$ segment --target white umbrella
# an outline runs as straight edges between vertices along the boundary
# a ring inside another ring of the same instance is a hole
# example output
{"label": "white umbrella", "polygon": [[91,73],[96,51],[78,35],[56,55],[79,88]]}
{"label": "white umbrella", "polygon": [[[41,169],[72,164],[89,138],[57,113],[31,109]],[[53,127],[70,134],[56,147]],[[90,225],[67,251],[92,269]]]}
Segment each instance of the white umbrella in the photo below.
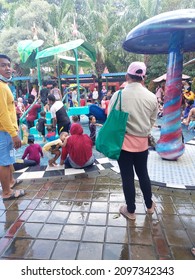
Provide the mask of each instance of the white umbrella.
{"label": "white umbrella", "polygon": [[[163,75],[153,80],[153,82],[159,82],[166,81],[166,74]],[[190,76],[183,74],[182,75],[182,79],[185,80],[190,78]]]}
{"label": "white umbrella", "polygon": [[195,58],[183,64],[183,66],[187,66],[191,64],[195,64]]}

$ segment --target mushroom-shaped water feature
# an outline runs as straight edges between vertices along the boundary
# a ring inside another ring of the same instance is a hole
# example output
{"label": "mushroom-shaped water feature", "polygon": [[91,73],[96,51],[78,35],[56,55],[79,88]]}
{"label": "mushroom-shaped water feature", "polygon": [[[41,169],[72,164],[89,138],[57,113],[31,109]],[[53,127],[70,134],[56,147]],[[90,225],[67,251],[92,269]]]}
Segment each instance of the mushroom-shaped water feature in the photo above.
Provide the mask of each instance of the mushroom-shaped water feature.
{"label": "mushroom-shaped water feature", "polygon": [[163,159],[175,160],[181,156],[184,152],[184,145],[182,141],[181,116],[182,84],[183,52],[195,51],[195,9],[182,9],[160,14],[145,21],[137,26],[129,32],[123,44],[123,48],[127,51],[142,54],[164,54],[168,53],[167,76],[166,83],[162,125],[160,138],[156,146],[156,150]]}

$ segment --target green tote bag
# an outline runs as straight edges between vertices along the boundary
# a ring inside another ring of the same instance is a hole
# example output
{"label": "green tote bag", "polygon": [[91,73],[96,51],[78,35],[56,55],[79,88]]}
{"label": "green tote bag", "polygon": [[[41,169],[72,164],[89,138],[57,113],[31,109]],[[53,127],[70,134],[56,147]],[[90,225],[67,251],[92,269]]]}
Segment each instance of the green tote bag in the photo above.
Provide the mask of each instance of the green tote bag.
{"label": "green tote bag", "polygon": [[[119,158],[124,138],[126,131],[126,125],[128,117],[128,113],[126,112],[121,111],[121,89],[118,93],[118,95],[113,107],[106,121],[100,130],[97,136],[96,143],[96,150],[100,152],[110,159],[114,159],[116,160]],[[119,98],[119,110],[114,109],[115,108]]]}

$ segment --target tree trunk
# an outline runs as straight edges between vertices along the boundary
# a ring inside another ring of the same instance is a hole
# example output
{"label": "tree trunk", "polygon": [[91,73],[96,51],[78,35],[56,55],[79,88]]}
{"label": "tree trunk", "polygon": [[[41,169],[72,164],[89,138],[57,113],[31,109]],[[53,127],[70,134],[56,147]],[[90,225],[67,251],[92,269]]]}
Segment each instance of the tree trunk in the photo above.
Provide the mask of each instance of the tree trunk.
{"label": "tree trunk", "polygon": [[98,93],[99,97],[101,97],[102,83],[102,78],[101,76],[103,72],[105,67],[105,63],[103,61],[99,62],[97,61],[95,64],[96,69],[98,77]]}

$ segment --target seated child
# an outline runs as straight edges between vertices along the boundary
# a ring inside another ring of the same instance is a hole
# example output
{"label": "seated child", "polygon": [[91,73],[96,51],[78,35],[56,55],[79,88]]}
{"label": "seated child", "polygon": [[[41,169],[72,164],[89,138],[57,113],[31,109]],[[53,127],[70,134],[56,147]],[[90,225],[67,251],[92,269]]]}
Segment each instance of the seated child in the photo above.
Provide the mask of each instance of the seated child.
{"label": "seated child", "polygon": [[102,124],[100,124],[96,123],[96,119],[95,116],[91,115],[89,118],[89,123],[90,137],[93,143],[93,145],[95,145],[96,135],[96,126],[102,126]]}
{"label": "seated child", "polygon": [[48,132],[45,137],[47,141],[51,141],[56,140],[56,133],[57,132],[53,131],[53,129],[52,125],[47,125],[46,129],[47,129]]}
{"label": "seated child", "polygon": [[186,120],[186,123],[184,123],[188,126],[188,130],[190,130],[194,128],[195,128],[195,107],[193,107],[190,111]]}
{"label": "seated child", "polygon": [[190,117],[190,121],[188,126],[188,130],[191,130],[195,128],[195,115],[191,115]]}
{"label": "seated child", "polygon": [[43,136],[43,142],[45,142],[46,141],[45,134],[46,118],[46,113],[45,111],[41,111],[40,114],[41,117],[39,118],[37,124],[36,123],[36,128],[38,131],[40,136]]}
{"label": "seated child", "polygon": [[185,100],[185,108],[182,114],[183,114],[182,119],[182,123],[186,125],[188,125],[189,121],[189,117],[188,117],[191,110],[192,109],[194,108],[194,101],[192,100]]}
{"label": "seated child", "polygon": [[29,135],[28,138],[28,144],[30,145],[26,147],[28,148],[26,148],[22,157],[22,159],[25,159],[27,156],[27,159],[33,161],[38,165],[40,164],[40,157],[43,157],[43,154],[42,149],[40,145],[36,143],[35,145],[34,141],[35,141],[34,135]]}
{"label": "seated child", "polygon": [[48,159],[48,163],[50,167],[53,166],[57,166],[56,160],[60,157],[61,153],[60,148],[65,144],[63,144],[65,140],[68,136],[68,134],[67,132],[63,132],[60,134],[60,138],[49,142],[43,146],[43,153]]}
{"label": "seated child", "polygon": [[72,118],[72,123],[79,123],[80,121],[80,116],[78,115],[73,115]]}

